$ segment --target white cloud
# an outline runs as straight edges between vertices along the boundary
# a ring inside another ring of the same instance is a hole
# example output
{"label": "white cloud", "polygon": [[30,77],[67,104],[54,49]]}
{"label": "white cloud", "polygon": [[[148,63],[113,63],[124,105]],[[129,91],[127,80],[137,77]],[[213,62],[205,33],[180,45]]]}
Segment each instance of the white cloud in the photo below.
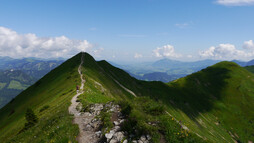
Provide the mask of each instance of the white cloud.
{"label": "white cloud", "polygon": [[29,33],[27,34],[19,34],[16,32],[10,29],[4,27],[0,27],[0,56],[8,56],[16,58],[27,57],[39,57],[43,58],[62,57],[69,57],[74,55],[81,51],[86,51],[92,48],[93,46],[86,40],[73,40],[68,38],[64,36],[56,37],[48,37],[44,38],[38,37],[34,34]]}
{"label": "white cloud", "polygon": [[154,55],[157,57],[165,57],[178,58],[182,56],[183,55],[175,53],[174,48],[173,46],[169,45],[164,45],[166,46],[155,48],[157,49],[153,50]]}
{"label": "white cloud", "polygon": [[254,4],[254,0],[217,0],[216,2],[219,4],[229,6],[240,6],[253,5]]}
{"label": "white cloud", "polygon": [[90,52],[94,55],[93,56],[97,57],[101,57],[101,53],[105,50],[102,48],[97,48],[99,49],[95,49]]}
{"label": "white cloud", "polygon": [[220,44],[219,46],[215,47],[213,46],[208,49],[204,51],[200,51],[199,54],[200,56],[204,58],[208,58],[224,60],[242,59],[244,59],[252,57],[254,54],[253,52],[249,52],[242,50],[240,50],[236,49],[234,45],[230,44]]}
{"label": "white cloud", "polygon": [[248,40],[250,41],[245,41],[243,47],[244,49],[253,50],[254,52],[254,44],[253,40]]}
{"label": "white cloud", "polygon": [[139,59],[137,58],[142,58],[144,56],[142,54],[136,53],[135,52],[134,58]]}
{"label": "white cloud", "polygon": [[175,26],[182,29],[188,27],[190,25],[187,23],[183,23],[181,24],[175,24]]}

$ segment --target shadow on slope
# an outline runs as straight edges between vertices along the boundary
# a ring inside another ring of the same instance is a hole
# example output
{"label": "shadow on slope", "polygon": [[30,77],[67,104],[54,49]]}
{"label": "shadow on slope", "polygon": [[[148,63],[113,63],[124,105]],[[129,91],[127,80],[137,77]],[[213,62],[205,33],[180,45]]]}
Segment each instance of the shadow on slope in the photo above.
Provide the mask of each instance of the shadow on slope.
{"label": "shadow on slope", "polygon": [[[214,103],[215,102],[221,100],[223,97],[223,90],[227,85],[226,79],[230,79],[230,70],[224,67],[211,66],[201,71],[188,76],[170,84],[170,88],[174,91],[173,93],[175,94],[173,98],[173,105],[184,112],[192,119],[196,119],[194,118],[201,112],[208,112],[213,109]],[[230,64],[230,66],[236,66],[238,65]]]}
{"label": "shadow on slope", "polygon": [[[223,98],[223,94],[221,93],[227,84],[226,79],[230,78],[230,70],[226,67],[239,67],[235,64],[231,63],[221,63],[217,66],[212,66],[205,69],[201,71],[180,79],[172,82],[168,85],[158,81],[154,81],[150,82],[137,80],[122,70],[114,67],[105,61],[100,61],[99,64],[103,69],[115,79],[123,85],[135,93],[140,96],[148,96],[153,99],[164,103],[167,105],[171,105],[176,108],[181,110],[187,114],[190,118],[194,120],[197,115],[201,112],[209,112],[213,107],[214,102]],[[226,68],[224,66],[225,64]]]}

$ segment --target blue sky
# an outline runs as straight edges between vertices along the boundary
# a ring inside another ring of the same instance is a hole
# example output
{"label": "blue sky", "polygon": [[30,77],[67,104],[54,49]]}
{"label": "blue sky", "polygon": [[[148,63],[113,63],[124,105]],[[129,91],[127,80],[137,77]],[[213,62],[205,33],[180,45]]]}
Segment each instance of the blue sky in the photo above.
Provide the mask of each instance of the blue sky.
{"label": "blue sky", "polygon": [[0,56],[25,57],[29,56],[42,57],[70,57],[80,50],[88,51],[98,59],[105,59],[113,61],[131,61],[135,62],[156,60],[162,58],[167,58],[188,61],[204,59],[214,59],[229,60],[233,59],[248,60],[254,58],[254,45],[252,40],[254,40],[254,0],[197,0],[193,1],[189,0],[77,0],[73,1],[69,0],[15,0],[0,0]]}

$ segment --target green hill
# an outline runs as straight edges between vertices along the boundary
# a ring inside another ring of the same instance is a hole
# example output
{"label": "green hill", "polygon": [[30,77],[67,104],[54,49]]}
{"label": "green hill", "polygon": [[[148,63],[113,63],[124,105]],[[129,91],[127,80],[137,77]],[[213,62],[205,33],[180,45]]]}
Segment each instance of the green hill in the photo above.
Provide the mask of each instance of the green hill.
{"label": "green hill", "polygon": [[254,66],[247,66],[244,68],[253,73],[254,73]]}
{"label": "green hill", "polygon": [[[210,134],[204,136],[208,138],[209,136],[219,138],[223,136],[226,138],[226,132],[237,141],[246,142],[249,140],[253,141],[254,139],[253,133],[254,131],[253,119],[254,115],[253,105],[254,103],[254,93],[253,89],[254,83],[254,75],[236,64],[229,62],[222,62],[207,68],[201,71],[171,83],[169,83],[169,86],[178,89],[174,92],[181,93],[177,96],[181,96],[185,99],[183,101],[179,100],[180,105],[175,105],[180,109],[193,121],[198,125],[192,127],[194,130],[200,128],[204,131],[204,133],[208,131],[203,129],[209,129]],[[216,132],[217,129],[219,129],[217,133]]]}
{"label": "green hill", "polygon": [[[80,54],[79,54],[61,65],[57,68],[53,70],[41,79],[20,94],[13,100],[5,106],[0,110],[0,140],[7,142],[49,142],[51,141],[68,142],[69,140],[75,142],[75,137],[78,133],[78,127],[72,124],[72,117],[69,116],[68,109],[72,97],[75,92],[75,88],[76,84],[80,83],[80,79],[77,70],[78,66],[80,63]],[[28,108],[32,108],[35,112],[39,118],[39,122],[36,127],[32,128],[25,132],[19,133],[24,126],[25,122],[25,112]]]}
{"label": "green hill", "polygon": [[[128,116],[128,120],[123,127],[124,131],[139,136],[143,134],[150,134],[153,142],[235,142],[233,141],[245,142],[254,140],[253,134],[254,130],[253,120],[254,114],[253,106],[254,102],[254,94],[253,90],[254,80],[254,75],[236,64],[229,62],[221,62],[191,75],[166,84],[161,82],[150,82],[137,80],[124,71],[111,65],[105,61],[96,62],[89,54],[85,53],[82,68],[82,73],[85,79],[84,94],[79,96],[79,100],[83,105],[84,111],[90,104],[99,103],[105,103],[112,101],[120,105],[124,115]],[[76,142],[75,138],[78,134],[78,127],[72,124],[72,117],[67,113],[71,98],[75,95],[75,86],[81,82],[77,71],[82,54],[78,54],[61,65],[49,73],[32,86],[27,89],[19,95],[12,101],[0,110],[0,140],[7,142]],[[32,108],[40,121],[33,127],[24,132],[20,132],[24,126],[25,122],[25,112],[27,108]]]}

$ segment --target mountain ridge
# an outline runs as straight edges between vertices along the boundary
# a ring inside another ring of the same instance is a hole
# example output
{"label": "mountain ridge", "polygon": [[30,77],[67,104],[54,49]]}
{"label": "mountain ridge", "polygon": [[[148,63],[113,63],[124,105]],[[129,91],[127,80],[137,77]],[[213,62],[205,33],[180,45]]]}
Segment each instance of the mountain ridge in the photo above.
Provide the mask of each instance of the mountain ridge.
{"label": "mountain ridge", "polygon": [[[82,72],[86,81],[84,88],[84,94],[79,96],[78,101],[82,103],[82,110],[86,110],[91,105],[99,103],[104,104],[113,101],[118,104],[123,108],[123,112],[131,119],[123,126],[123,130],[130,133],[135,131],[129,125],[136,128],[138,132],[135,136],[139,137],[143,134],[150,134],[154,142],[158,142],[163,139],[168,142],[191,142],[191,140],[195,142],[231,142],[238,141],[245,142],[249,140],[253,140],[251,133],[253,130],[251,121],[254,114],[251,106],[254,102],[252,90],[254,79],[254,75],[238,65],[231,62],[221,62],[200,71],[166,84],[158,81],[152,81],[150,82],[137,80],[121,69],[114,67],[106,61],[95,61],[93,57],[85,52],[84,62],[82,66]],[[75,93],[75,86],[81,82],[77,71],[80,60],[80,53],[65,62],[19,95],[12,103],[8,103],[4,108],[0,109],[0,134],[0,139],[16,141],[31,141],[29,137],[36,136],[33,140],[36,142],[42,141],[46,142],[55,139],[75,142],[75,138],[78,134],[78,127],[72,124],[72,117],[68,116],[67,113],[71,98]],[[31,106],[42,120],[34,127],[19,135],[15,135],[15,131],[23,126],[16,123],[24,123],[23,115],[27,106]],[[48,131],[40,134],[39,133],[45,124],[50,124],[51,127],[46,126]],[[47,105],[50,107],[44,112],[40,112],[40,109]],[[19,102],[24,96],[27,101],[22,104]],[[125,89],[132,91],[137,97],[134,96]],[[66,137],[64,131],[73,136]],[[184,125],[190,131],[187,131],[181,127]],[[60,125],[61,131],[56,127]],[[71,125],[71,130],[66,127]],[[47,136],[47,133],[52,134],[52,136]],[[170,116],[165,113],[165,111],[170,114]],[[52,123],[52,119],[57,121]],[[155,123],[155,126],[149,123]],[[180,133],[179,137],[176,133]]]}

